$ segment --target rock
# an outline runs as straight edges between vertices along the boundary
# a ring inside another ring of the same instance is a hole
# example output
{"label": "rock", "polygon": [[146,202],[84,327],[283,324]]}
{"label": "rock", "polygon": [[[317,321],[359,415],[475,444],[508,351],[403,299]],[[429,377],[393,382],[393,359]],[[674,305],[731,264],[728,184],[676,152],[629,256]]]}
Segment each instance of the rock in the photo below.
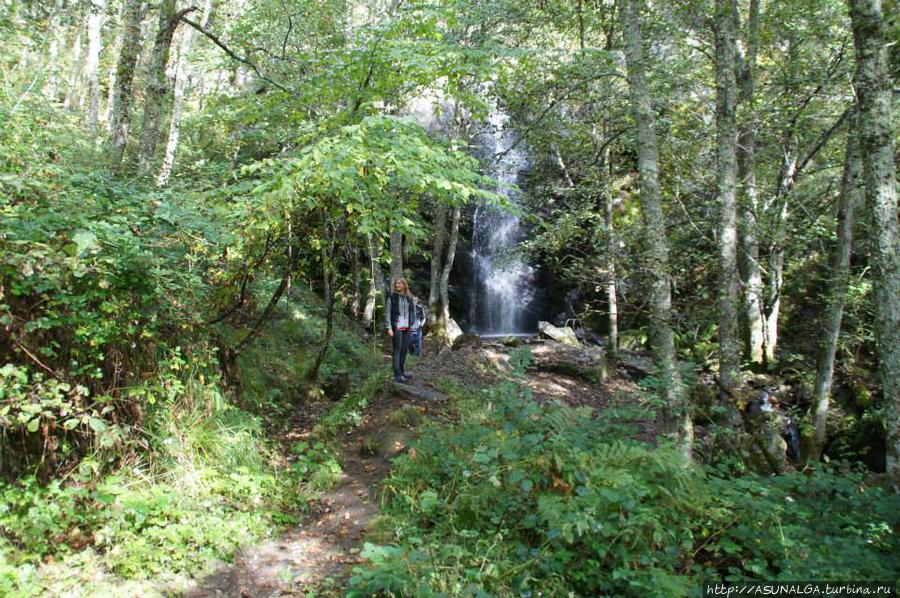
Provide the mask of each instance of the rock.
{"label": "rock", "polygon": [[574,346],[553,341],[549,341],[531,346],[531,352],[533,360],[529,368],[534,370],[557,373],[569,376],[579,377],[596,382],[605,381],[608,377],[607,364],[604,350],[599,347],[590,347]]}
{"label": "rock", "polygon": [[620,351],[617,356],[619,365],[626,371],[630,379],[638,381],[654,373],[654,366],[652,358],[648,356],[636,353],[625,351]]}
{"label": "rock", "polygon": [[348,370],[337,370],[330,375],[326,381],[323,388],[325,394],[331,401],[337,401],[343,397],[348,392],[350,383],[349,374]]}
{"label": "rock", "polygon": [[381,430],[369,434],[363,437],[360,446],[360,453],[364,455],[372,455],[386,458],[393,456],[405,451],[413,437],[409,430],[388,428],[387,430]]}
{"label": "rock", "polygon": [[545,321],[538,322],[538,328],[541,334],[553,340],[563,344],[572,345],[580,345],[574,330],[568,327],[557,327],[550,323]]}
{"label": "rock", "polygon": [[511,348],[519,347],[525,344],[525,340],[521,337],[513,336],[507,336],[500,339],[499,342],[503,346]]}
{"label": "rock", "polygon": [[471,345],[477,347],[481,345],[481,340],[479,336],[474,334],[465,333],[458,336],[452,343],[452,349],[457,350],[465,346]]}
{"label": "rock", "polygon": [[451,318],[447,320],[446,329],[446,333],[447,337],[452,344],[459,336],[463,335],[463,332],[460,326]]}
{"label": "rock", "polygon": [[391,421],[395,424],[409,428],[415,428],[425,423],[426,419],[424,415],[414,406],[410,404],[405,404],[399,409],[393,412],[390,417]]}
{"label": "rock", "polygon": [[576,336],[583,344],[588,345],[606,346],[608,342],[606,338],[592,330],[581,327],[579,327],[574,330]]}
{"label": "rock", "polygon": [[409,400],[439,401],[448,401],[447,395],[431,389],[419,386],[404,383],[392,382],[391,387],[393,393]]}

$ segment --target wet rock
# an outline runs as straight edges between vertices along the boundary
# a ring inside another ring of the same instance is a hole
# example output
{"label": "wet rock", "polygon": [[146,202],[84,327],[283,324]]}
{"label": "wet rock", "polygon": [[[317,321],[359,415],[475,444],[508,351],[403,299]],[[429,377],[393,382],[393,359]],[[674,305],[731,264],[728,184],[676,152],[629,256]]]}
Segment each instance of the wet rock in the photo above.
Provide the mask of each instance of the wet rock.
{"label": "wet rock", "polygon": [[559,343],[570,345],[581,345],[573,329],[568,327],[558,327],[546,321],[539,321],[538,328],[542,335]]}

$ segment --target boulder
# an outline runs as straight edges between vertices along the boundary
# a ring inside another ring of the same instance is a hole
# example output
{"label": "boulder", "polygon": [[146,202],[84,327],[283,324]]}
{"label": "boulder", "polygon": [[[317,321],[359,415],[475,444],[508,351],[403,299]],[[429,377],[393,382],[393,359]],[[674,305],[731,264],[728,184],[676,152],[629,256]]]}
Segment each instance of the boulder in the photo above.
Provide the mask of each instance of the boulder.
{"label": "boulder", "polygon": [[499,342],[503,346],[511,348],[519,347],[525,344],[526,340],[521,337],[515,336],[507,336],[500,339]]}
{"label": "boulder", "polygon": [[331,401],[338,401],[348,392],[350,384],[349,371],[344,369],[334,371],[327,379],[323,388],[325,394]]}
{"label": "boulder", "polygon": [[463,331],[456,321],[451,318],[448,318],[446,326],[446,334],[448,339],[452,344],[459,336],[463,335]]}
{"label": "boulder", "polygon": [[626,377],[633,380],[638,381],[654,373],[654,364],[652,358],[648,355],[627,351],[620,351],[617,355],[617,361],[619,366],[626,371]]}
{"label": "boulder", "polygon": [[575,346],[554,341],[548,341],[530,346],[533,360],[529,368],[535,370],[556,373],[564,375],[583,378],[595,382],[601,382],[606,380],[608,376],[606,357],[603,348]]}
{"label": "boulder", "polygon": [[542,335],[559,343],[578,346],[580,344],[576,335],[573,329],[568,327],[557,327],[550,323],[545,321],[538,322],[538,330]]}
{"label": "boulder", "polygon": [[479,336],[474,334],[465,333],[456,337],[452,342],[452,348],[454,351],[466,346],[471,345],[477,347],[481,345],[481,340]]}
{"label": "boulder", "polygon": [[414,400],[433,401],[440,402],[448,400],[448,396],[437,391],[421,386],[411,384],[392,382],[391,387],[394,394],[409,400]]}

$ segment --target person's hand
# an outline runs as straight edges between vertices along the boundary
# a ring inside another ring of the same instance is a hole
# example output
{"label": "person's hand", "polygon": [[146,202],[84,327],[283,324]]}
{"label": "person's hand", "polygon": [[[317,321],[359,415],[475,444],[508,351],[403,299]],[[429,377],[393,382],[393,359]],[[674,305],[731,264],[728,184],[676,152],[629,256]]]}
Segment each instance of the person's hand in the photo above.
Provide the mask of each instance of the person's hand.
{"label": "person's hand", "polygon": [[390,327],[387,331],[389,337],[393,338],[394,335],[392,327],[391,329]]}

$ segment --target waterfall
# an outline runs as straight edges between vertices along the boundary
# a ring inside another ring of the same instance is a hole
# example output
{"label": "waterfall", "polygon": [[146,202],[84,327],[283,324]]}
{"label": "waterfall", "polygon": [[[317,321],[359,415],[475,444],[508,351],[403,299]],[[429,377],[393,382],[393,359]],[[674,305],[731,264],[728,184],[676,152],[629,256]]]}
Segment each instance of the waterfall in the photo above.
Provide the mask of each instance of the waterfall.
{"label": "waterfall", "polygon": [[[507,335],[527,332],[525,315],[526,309],[534,296],[533,269],[513,251],[521,238],[520,222],[518,217],[496,206],[482,202],[474,211],[471,256],[473,275],[470,285],[469,315],[472,331],[482,335]],[[518,193],[514,188],[520,171],[527,165],[526,153],[514,134],[506,128],[508,117],[502,110],[494,108],[488,120],[489,129],[485,137],[484,146],[490,166],[489,173],[499,184],[495,192],[513,204],[517,203]]]}

